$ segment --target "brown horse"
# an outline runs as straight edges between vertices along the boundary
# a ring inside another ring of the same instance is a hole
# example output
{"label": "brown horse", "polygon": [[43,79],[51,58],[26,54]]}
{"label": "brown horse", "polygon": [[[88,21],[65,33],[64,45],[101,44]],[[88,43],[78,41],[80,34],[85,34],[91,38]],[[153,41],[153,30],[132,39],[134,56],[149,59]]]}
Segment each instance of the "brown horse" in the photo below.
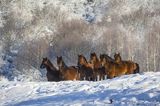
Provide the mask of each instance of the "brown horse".
{"label": "brown horse", "polygon": [[94,73],[93,70],[93,65],[87,62],[86,58],[82,55],[78,55],[78,65],[80,74],[81,80],[84,80],[84,78],[89,81],[94,81],[95,79]]}
{"label": "brown horse", "polygon": [[99,80],[104,80],[105,78],[105,74],[106,74],[104,69],[101,67],[101,63],[96,54],[97,53],[91,53],[90,56],[90,62],[93,64],[93,68],[96,78],[97,81],[97,76],[99,76]]}
{"label": "brown horse", "polygon": [[132,74],[139,73],[139,65],[138,64],[131,61],[122,61],[120,54],[121,53],[115,53],[114,58],[115,58],[115,62],[120,65],[126,64],[127,66],[127,74]]}
{"label": "brown horse", "polygon": [[125,75],[127,72],[127,65],[123,64],[123,65],[118,64],[114,61],[112,61],[112,60],[109,56],[105,55],[100,55],[100,58],[101,64],[105,69],[107,76],[107,78],[113,78],[118,76]]}
{"label": "brown horse", "polygon": [[48,81],[61,81],[60,74],[60,73],[54,66],[48,58],[43,58],[43,60],[40,66],[41,70],[42,69],[46,68],[47,70],[47,74],[46,74]]}
{"label": "brown horse", "polygon": [[80,79],[79,76],[78,69],[76,67],[72,66],[68,67],[64,62],[62,58],[62,56],[58,57],[57,58],[57,64],[61,73],[63,81],[64,80],[79,80]]}

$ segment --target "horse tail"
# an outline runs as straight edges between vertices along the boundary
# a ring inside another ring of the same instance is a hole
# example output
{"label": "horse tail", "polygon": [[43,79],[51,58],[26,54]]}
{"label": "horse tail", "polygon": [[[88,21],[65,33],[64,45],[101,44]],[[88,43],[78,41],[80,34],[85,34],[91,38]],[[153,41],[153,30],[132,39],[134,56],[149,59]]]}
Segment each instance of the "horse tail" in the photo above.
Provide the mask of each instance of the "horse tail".
{"label": "horse tail", "polygon": [[140,72],[140,68],[138,63],[135,63],[136,67],[135,71],[134,69],[134,74],[139,73]]}

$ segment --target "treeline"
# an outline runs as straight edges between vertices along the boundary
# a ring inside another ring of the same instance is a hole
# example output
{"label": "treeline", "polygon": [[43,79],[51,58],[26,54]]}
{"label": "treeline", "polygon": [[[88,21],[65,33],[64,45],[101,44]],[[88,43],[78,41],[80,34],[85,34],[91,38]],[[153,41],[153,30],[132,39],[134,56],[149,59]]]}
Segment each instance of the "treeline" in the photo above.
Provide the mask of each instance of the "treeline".
{"label": "treeline", "polygon": [[17,1],[15,7],[11,6],[11,2],[7,1],[3,1],[0,5],[1,10],[2,14],[1,19],[3,19],[3,24],[0,28],[1,44],[3,47],[3,52],[7,55],[12,55],[13,50],[18,50],[17,55],[13,63],[18,70],[23,73],[26,73],[26,71],[22,71],[23,69],[27,70],[33,67],[39,69],[39,66],[43,57],[50,57],[55,62],[56,55],[61,55],[65,57],[64,59],[66,62],[71,64],[76,62],[77,58],[77,54],[87,54],[84,56],[89,57],[87,52],[105,53],[112,57],[115,52],[120,52],[123,59],[136,61],[140,66],[142,71],[156,71],[160,70],[159,61],[160,63],[160,24],[159,20],[160,14],[156,8],[152,12],[147,10],[143,7],[133,12],[126,14],[119,15],[118,12],[112,12],[119,4],[118,0],[114,0],[108,4],[110,7],[104,15],[101,22],[97,22],[91,23],[86,22],[81,19],[69,19],[65,18],[70,16],[66,11],[62,11],[59,7],[55,7],[51,5],[44,6],[42,10],[38,6],[31,10],[26,7],[24,2]]}

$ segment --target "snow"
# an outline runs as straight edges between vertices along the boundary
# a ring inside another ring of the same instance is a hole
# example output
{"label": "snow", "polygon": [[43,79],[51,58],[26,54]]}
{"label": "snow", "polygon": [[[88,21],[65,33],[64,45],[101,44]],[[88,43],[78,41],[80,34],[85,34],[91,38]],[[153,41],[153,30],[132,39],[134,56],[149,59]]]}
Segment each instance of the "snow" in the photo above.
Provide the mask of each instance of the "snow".
{"label": "snow", "polygon": [[78,106],[87,105],[93,106],[97,105],[102,106],[106,105],[109,106],[115,105],[116,106],[125,106],[142,105],[146,105],[151,106],[156,105],[156,106],[160,105],[160,72],[148,72],[146,73],[137,74],[131,75],[127,75],[115,78],[102,81],[95,82],[81,81],[73,81],[51,82],[11,82],[4,80],[0,82],[0,95],[1,93],[0,104],[2,106],[4,105],[9,106],[11,105],[16,106],[37,106],[41,105],[48,106],[58,106],[65,105]]}
{"label": "snow", "polygon": [[[103,18],[107,17],[106,18],[107,24],[114,23],[115,19],[114,20],[115,16],[123,19],[123,17],[133,15],[134,19],[134,12],[139,11],[145,16],[145,13],[157,13],[157,15],[149,17],[147,19],[139,19],[130,23],[126,22],[126,27],[121,23],[116,22],[114,26],[117,26],[120,31],[127,35],[128,40],[136,41],[137,45],[144,45],[144,40],[145,35],[154,23],[159,23],[160,17],[158,13],[159,8],[160,0],[97,0],[93,0],[94,2],[87,3],[87,0],[18,0],[20,1],[15,0],[8,2],[4,2],[4,8],[0,7],[0,30],[7,24],[7,20],[4,18],[10,13],[14,13],[13,17],[14,15],[16,29],[23,27],[28,27],[23,34],[25,35],[24,39],[16,44],[12,45],[11,49],[16,48],[16,50],[11,50],[13,56],[6,56],[6,59],[1,58],[4,54],[3,53],[1,41],[0,40],[0,95],[1,93],[0,101],[0,105],[13,105],[17,106],[22,105],[44,105],[48,106],[59,105],[101,105],[134,105],[160,105],[160,73],[158,72],[156,73],[150,72],[142,74],[121,76],[123,77],[102,81],[97,82],[79,81],[66,81],[55,83],[57,82],[37,82],[46,80],[46,77],[44,80],[42,73],[46,71],[41,72],[33,67],[27,70],[22,69],[20,70],[14,69],[12,62],[17,53],[19,52],[17,48],[21,47],[23,40],[28,41],[36,40],[40,38],[48,36],[48,37],[53,36],[56,31],[56,20],[51,22],[52,17],[48,15],[39,20],[37,25],[32,25],[31,23],[36,16],[36,12],[40,12],[40,15],[44,16],[41,12],[44,9],[52,10],[51,6],[52,7],[58,7],[54,9],[58,9],[65,13],[65,20],[82,19],[86,22],[92,22],[94,23],[103,22]],[[94,30],[92,35],[92,33],[85,36],[87,40],[92,42],[93,48],[97,46],[98,44],[103,43],[104,33],[108,27],[103,28],[97,25],[93,28]],[[143,26],[144,20],[146,20],[146,23],[151,25]],[[11,39],[15,40],[16,33],[12,35],[15,36]],[[36,82],[28,82],[30,81],[38,81]],[[137,16],[136,18],[142,18]],[[111,104],[111,100],[114,102]],[[7,81],[12,80],[13,82]],[[12,46],[16,45],[16,47]],[[143,47],[145,46],[138,46]]]}

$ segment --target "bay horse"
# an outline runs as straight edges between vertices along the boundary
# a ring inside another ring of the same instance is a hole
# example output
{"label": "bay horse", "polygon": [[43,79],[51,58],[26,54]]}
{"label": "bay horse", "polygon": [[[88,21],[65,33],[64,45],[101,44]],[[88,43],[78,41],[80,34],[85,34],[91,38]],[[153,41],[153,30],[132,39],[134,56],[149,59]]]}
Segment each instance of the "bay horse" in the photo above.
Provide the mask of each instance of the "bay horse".
{"label": "bay horse", "polygon": [[48,58],[46,57],[45,59],[44,57],[40,66],[41,70],[42,69],[46,68],[47,72],[46,77],[47,75],[47,80],[50,81],[57,81],[55,82],[60,81],[61,81],[60,73],[54,66]]}
{"label": "bay horse", "polygon": [[93,65],[87,62],[86,58],[82,55],[78,55],[78,62],[77,66],[78,64],[80,74],[81,80],[85,80],[83,79],[90,81],[94,81],[95,80],[95,76],[93,70]]}
{"label": "bay horse", "polygon": [[133,62],[134,61],[122,61],[120,54],[121,53],[115,53],[114,58],[115,58],[115,62],[121,65],[126,64],[127,66],[127,74],[134,74],[139,73],[139,65],[138,64]]}
{"label": "bay horse", "polygon": [[124,75],[127,73],[127,65],[126,64],[122,65],[118,64],[114,61],[112,61],[112,60],[109,56],[105,55],[100,55],[100,58],[101,64],[105,69],[106,75],[107,73],[107,78],[111,79],[112,78],[119,76]]}
{"label": "bay horse", "polygon": [[79,77],[78,68],[77,68],[73,66],[67,66],[64,62],[61,55],[59,58],[57,55],[57,64],[58,66],[63,80],[79,80],[80,78]]}
{"label": "bay horse", "polygon": [[99,80],[104,80],[105,78],[105,70],[101,67],[101,63],[97,56],[95,52],[93,53],[91,53],[90,56],[90,61],[92,65],[93,63],[93,69],[96,76],[96,80],[97,80],[97,76],[99,76]]}

